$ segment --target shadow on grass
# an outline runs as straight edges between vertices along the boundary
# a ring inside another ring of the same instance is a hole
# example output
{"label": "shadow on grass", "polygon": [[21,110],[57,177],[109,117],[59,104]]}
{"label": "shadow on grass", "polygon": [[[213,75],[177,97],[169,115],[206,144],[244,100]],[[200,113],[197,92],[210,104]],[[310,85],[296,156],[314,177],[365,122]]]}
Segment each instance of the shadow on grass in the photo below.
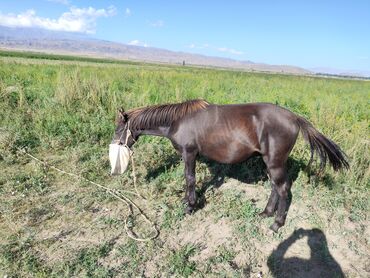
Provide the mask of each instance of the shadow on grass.
{"label": "shadow on grass", "polygon": [[[340,266],[332,256],[329,251],[325,234],[319,229],[312,229],[310,230],[300,229],[296,231],[289,237],[279,244],[277,248],[270,254],[267,263],[273,277],[345,277],[343,272]],[[310,258],[306,259],[297,257],[284,258],[285,255],[289,248],[298,240],[307,236],[307,242],[310,249]]]}
{"label": "shadow on grass", "polygon": [[[205,195],[206,191],[211,188],[218,188],[225,183],[225,179],[232,178],[244,183],[254,184],[261,181],[264,182],[269,179],[267,173],[266,167],[260,155],[249,159],[246,162],[232,165],[217,163],[203,158],[199,159],[207,164],[212,174],[212,178],[208,181],[204,182],[198,192],[199,208],[203,208],[206,202]],[[297,160],[289,157],[288,162],[288,177],[294,182],[297,178],[300,171],[305,170],[306,166],[302,160]],[[288,206],[289,206],[292,198],[290,191],[289,196]]]}
{"label": "shadow on grass", "polygon": [[[202,156],[198,157],[198,161],[206,164],[211,173],[210,179],[204,181],[199,185],[199,189],[197,190],[198,200],[198,208],[203,208],[206,202],[205,198],[205,194],[208,189],[215,188],[219,188],[228,178],[232,178],[244,183],[257,183],[261,181],[264,182],[268,180],[267,172],[265,164],[260,156],[256,156],[249,159],[245,162],[237,164],[222,164],[208,159]],[[178,164],[181,158],[177,153],[172,153],[163,159],[163,163],[158,168],[149,169],[145,179],[149,180],[154,179],[166,170]],[[306,169],[306,165],[303,160],[297,160],[289,157],[288,162],[288,177],[294,182],[297,178],[300,171]],[[291,200],[291,196],[289,196],[289,200]]]}
{"label": "shadow on grass", "polygon": [[159,165],[161,166],[155,168],[149,169],[145,178],[149,181],[149,180],[157,178],[160,175],[165,171],[175,166],[180,163],[181,157],[181,156],[175,153],[171,152],[171,153],[167,155],[163,161],[165,162]]}
{"label": "shadow on grass", "polygon": [[[267,181],[268,177],[266,167],[261,156],[255,156],[243,163],[235,164],[222,164],[214,162],[204,158],[201,158],[200,161],[205,162],[208,166],[212,174],[213,178],[202,185],[206,189],[209,187],[214,187],[216,188],[220,186],[225,182],[225,178],[232,178],[244,183],[257,183],[261,181]],[[290,179],[294,182],[297,178],[300,171],[305,169],[306,167],[303,161],[290,158],[288,160],[288,175]]]}
{"label": "shadow on grass", "polygon": [[[222,164],[208,159],[202,156],[197,159],[200,162],[205,163],[211,172],[212,178],[201,185],[201,191],[205,190],[211,187],[218,188],[224,183],[226,178],[233,178],[245,183],[255,183],[268,180],[268,178],[265,164],[260,156],[253,157],[244,162],[236,164]],[[164,163],[157,168],[149,169],[146,178],[148,180],[157,178],[161,174],[167,169],[177,165],[182,158],[176,153],[171,153],[164,159]],[[288,161],[288,177],[294,182],[300,171],[305,169],[306,167],[305,163],[301,160],[289,158]]]}

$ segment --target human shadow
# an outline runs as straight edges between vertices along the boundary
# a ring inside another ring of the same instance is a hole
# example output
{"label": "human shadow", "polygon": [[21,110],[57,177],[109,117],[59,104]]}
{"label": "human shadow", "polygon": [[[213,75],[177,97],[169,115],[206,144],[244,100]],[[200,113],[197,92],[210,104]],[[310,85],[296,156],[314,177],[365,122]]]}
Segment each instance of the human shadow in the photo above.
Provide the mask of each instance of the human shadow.
{"label": "human shadow", "polygon": [[[292,233],[292,235],[279,244],[277,248],[272,252],[268,258],[267,264],[274,278],[275,277],[296,277],[300,278],[323,277],[345,277],[343,272],[340,266],[332,256],[329,251],[325,234],[319,229],[314,229],[306,230],[302,228]],[[297,257],[284,258],[285,255],[290,246],[294,244],[298,240],[307,236],[307,242],[310,249],[310,259],[305,259]]]}

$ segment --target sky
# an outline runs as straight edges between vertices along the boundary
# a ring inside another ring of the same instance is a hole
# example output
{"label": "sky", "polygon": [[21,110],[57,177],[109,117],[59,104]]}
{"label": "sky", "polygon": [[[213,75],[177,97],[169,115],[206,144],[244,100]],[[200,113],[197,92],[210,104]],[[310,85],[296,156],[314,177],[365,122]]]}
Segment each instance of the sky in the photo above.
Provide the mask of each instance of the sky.
{"label": "sky", "polygon": [[193,0],[180,1],[100,0],[45,0],[23,1],[16,0],[8,1],[2,0],[0,4],[0,26],[38,27],[45,29],[82,33],[95,38],[135,45],[216,56],[272,64],[280,64],[300,66],[308,69],[320,67],[370,72],[370,0],[359,1],[355,0],[341,1],[321,0],[298,1],[270,0],[249,1]]}

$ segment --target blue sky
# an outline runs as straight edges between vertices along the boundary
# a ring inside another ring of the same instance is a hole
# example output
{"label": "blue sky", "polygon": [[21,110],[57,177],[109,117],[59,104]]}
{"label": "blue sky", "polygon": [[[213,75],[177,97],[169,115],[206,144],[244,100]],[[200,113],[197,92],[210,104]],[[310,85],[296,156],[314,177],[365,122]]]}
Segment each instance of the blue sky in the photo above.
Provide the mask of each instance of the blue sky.
{"label": "blue sky", "polygon": [[370,1],[314,1],[286,1],[282,0],[258,1],[191,1],[147,1],[129,0],[125,1],[103,0],[88,1],[66,0],[50,0],[18,1],[0,1],[0,25],[17,26],[38,26],[42,28],[85,33],[96,38],[119,42],[215,56],[273,64],[284,64],[295,65],[307,68],[326,67],[348,70],[370,71]]}

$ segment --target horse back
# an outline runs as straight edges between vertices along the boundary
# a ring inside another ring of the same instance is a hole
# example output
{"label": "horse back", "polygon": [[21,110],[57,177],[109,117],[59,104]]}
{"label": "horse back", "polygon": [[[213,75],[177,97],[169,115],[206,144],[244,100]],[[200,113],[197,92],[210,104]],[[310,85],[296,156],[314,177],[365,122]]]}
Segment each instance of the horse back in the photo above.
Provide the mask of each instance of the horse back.
{"label": "horse back", "polygon": [[[211,105],[204,109],[188,115],[174,123],[170,130],[173,144],[187,148],[196,149],[202,154],[214,160],[224,163],[238,163],[256,154],[262,154],[266,148],[266,141],[271,140],[271,136],[280,136],[294,129],[295,121],[294,120],[296,116],[290,111],[273,104],[263,103],[255,103],[251,104],[221,105]],[[298,134],[298,129],[293,131]]]}

